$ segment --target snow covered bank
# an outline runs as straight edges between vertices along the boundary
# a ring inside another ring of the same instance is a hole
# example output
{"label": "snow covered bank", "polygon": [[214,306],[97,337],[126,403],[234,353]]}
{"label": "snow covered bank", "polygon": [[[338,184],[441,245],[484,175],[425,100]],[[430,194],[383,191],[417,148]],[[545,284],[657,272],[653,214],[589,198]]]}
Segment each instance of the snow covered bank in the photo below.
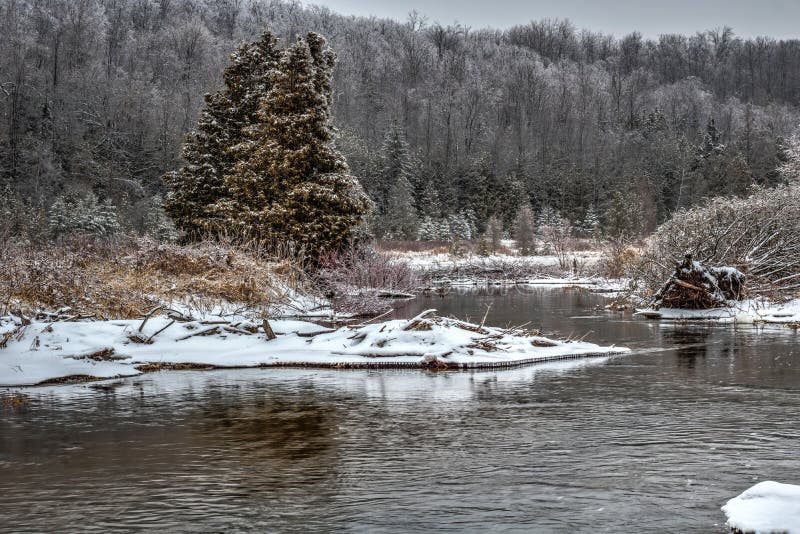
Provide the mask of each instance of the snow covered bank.
{"label": "snow covered bank", "polygon": [[599,293],[618,293],[623,291],[627,288],[628,280],[622,279],[609,279],[598,277],[544,277],[542,278],[500,279],[490,280],[465,279],[443,280],[437,280],[434,286],[439,287],[443,286],[460,288],[515,285],[520,286],[528,286],[545,287],[554,289],[577,288],[583,288]]}
{"label": "snow covered bank", "polygon": [[762,300],[731,301],[727,307],[696,310],[692,309],[676,308],[642,309],[636,311],[636,315],[652,319],[669,320],[710,321],[721,323],[745,323],[800,324],[800,298],[783,304],[777,304]]}
{"label": "snow covered bank", "polygon": [[770,481],[766,481],[755,485],[729,501],[721,508],[728,518],[727,524],[733,532],[751,534],[800,534],[800,486],[785,484]]}
{"label": "snow covered bank", "polygon": [[140,320],[53,322],[34,321],[27,324],[15,317],[4,317],[0,323],[0,386],[32,385],[66,378],[85,379],[135,375],[148,370],[194,368],[293,366],[348,368],[420,368],[453,369],[510,367],[541,362],[624,353],[626,348],[604,347],[589,343],[552,340],[520,328],[500,329],[437,317],[431,310],[410,320],[400,320],[330,329],[302,321],[272,321],[271,326],[277,338],[268,340],[263,327],[245,320],[237,321],[214,319],[181,322],[169,317],[154,317],[144,322]]}

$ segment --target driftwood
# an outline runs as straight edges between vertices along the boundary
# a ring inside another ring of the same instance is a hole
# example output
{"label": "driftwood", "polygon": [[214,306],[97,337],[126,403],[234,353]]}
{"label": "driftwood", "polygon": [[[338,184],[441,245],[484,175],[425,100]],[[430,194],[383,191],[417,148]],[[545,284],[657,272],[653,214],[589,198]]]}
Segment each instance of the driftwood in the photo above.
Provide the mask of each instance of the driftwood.
{"label": "driftwood", "polygon": [[432,324],[426,318],[435,314],[436,310],[434,309],[428,309],[408,321],[406,325],[401,329],[405,331],[411,331],[432,330]]}
{"label": "driftwood", "polygon": [[687,254],[682,262],[676,262],[675,272],[654,296],[653,308],[657,310],[661,307],[672,308],[697,309],[707,309],[725,307],[731,301],[743,299],[745,295],[744,288],[746,278],[743,273],[732,267],[706,267],[702,262],[694,261],[691,254]]}
{"label": "driftwood", "polygon": [[262,323],[262,327],[264,331],[267,340],[269,341],[273,340],[277,337],[272,328],[269,322],[266,318],[263,318]]}

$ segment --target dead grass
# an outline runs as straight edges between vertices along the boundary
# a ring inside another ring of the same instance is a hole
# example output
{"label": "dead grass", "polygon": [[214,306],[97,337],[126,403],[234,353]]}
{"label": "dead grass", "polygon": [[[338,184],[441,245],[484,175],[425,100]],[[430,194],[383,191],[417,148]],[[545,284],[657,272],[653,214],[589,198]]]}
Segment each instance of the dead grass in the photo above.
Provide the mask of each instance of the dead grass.
{"label": "dead grass", "polygon": [[189,245],[160,244],[146,239],[131,239],[104,241],[77,238],[42,248],[37,248],[5,244],[0,252],[0,312],[16,307],[29,310],[55,309],[67,306],[82,314],[93,314],[99,318],[138,318],[150,308],[161,303],[179,301],[196,307],[211,307],[218,302],[235,303],[253,307],[271,305],[283,299],[287,288],[298,288],[305,283],[305,277],[298,263],[290,257],[280,258],[266,255],[263,249],[218,242],[205,242]]}

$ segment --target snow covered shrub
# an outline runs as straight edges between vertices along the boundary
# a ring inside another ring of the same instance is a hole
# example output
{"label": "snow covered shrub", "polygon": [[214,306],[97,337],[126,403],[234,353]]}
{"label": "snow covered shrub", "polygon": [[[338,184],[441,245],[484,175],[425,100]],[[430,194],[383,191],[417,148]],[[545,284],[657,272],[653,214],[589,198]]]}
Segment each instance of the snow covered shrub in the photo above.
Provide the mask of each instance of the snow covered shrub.
{"label": "snow covered shrub", "polygon": [[120,225],[116,211],[116,207],[108,199],[101,203],[94,194],[90,192],[85,194],[68,193],[57,197],[50,209],[48,224],[52,237],[60,237],[75,234],[84,234],[96,236],[112,236],[120,232]]}
{"label": "snow covered shrub", "polygon": [[800,290],[800,185],[788,185],[772,189],[754,188],[751,195],[745,198],[714,198],[695,208],[678,212],[647,240],[641,259],[631,269],[631,276],[636,279],[638,293],[642,295],[652,294],[667,280],[674,270],[674,263],[688,254],[709,266],[731,266],[743,272],[748,278],[748,292],[758,295],[788,296]]}
{"label": "snow covered shrub", "polygon": [[143,219],[143,230],[145,235],[159,242],[174,242],[177,238],[177,231],[175,226],[171,219],[167,216],[163,206],[163,201],[161,197],[157,195],[150,199],[146,207]]}
{"label": "snow covered shrub", "polygon": [[336,311],[367,314],[382,311],[388,308],[387,300],[383,297],[413,292],[418,286],[417,277],[407,263],[388,254],[366,247],[358,248],[353,247],[340,251],[334,251],[324,254],[320,261],[320,266],[314,278],[315,284],[320,291],[331,298]]}
{"label": "snow covered shrub", "polygon": [[423,218],[418,227],[417,234],[417,238],[422,241],[444,241],[448,242],[457,239],[470,240],[474,236],[476,232],[469,213],[460,213],[439,219],[434,219],[430,217]]}

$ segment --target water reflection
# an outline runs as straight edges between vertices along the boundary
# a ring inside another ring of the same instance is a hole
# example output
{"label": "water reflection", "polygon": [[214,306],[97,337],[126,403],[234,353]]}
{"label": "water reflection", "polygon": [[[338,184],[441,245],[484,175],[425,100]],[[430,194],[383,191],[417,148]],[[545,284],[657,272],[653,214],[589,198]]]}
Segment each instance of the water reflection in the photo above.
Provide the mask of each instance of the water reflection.
{"label": "water reflection", "polygon": [[603,300],[586,292],[541,290],[504,292],[497,290],[431,297],[410,303],[403,314],[434,306],[446,315],[481,317],[491,302],[490,324],[527,323],[564,334],[589,332],[590,341],[631,345],[638,350],[629,356],[561,363],[502,371],[465,372],[266,370],[165,373],[99,384],[21,390],[25,403],[0,402],[0,531],[76,530],[102,532],[113,530],[327,532],[489,531],[546,532],[722,532],[719,504],[758,480],[774,478],[796,483],[800,378],[796,333],[786,330],[654,323],[596,310]]}

